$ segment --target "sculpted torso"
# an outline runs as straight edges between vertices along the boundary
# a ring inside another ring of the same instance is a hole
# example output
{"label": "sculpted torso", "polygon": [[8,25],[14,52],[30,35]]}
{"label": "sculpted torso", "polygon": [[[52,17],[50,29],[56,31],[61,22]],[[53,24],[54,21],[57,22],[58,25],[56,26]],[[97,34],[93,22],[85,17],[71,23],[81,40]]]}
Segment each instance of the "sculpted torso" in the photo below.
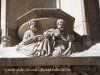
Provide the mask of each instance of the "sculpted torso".
{"label": "sculpted torso", "polygon": [[[68,52],[71,51],[71,45],[69,45],[69,41],[70,42],[74,41],[70,38],[70,35],[66,32],[66,28],[65,21],[62,19],[58,19],[56,24],[56,28],[49,29],[45,31],[44,32],[42,35],[36,34],[38,30],[35,24],[36,24],[35,22],[31,22],[29,28],[30,29],[26,31],[23,38],[22,42],[19,44],[18,49],[19,51],[23,51],[26,55],[41,56],[43,57],[48,56],[58,56],[67,55]],[[24,47],[24,51],[23,49]]]}

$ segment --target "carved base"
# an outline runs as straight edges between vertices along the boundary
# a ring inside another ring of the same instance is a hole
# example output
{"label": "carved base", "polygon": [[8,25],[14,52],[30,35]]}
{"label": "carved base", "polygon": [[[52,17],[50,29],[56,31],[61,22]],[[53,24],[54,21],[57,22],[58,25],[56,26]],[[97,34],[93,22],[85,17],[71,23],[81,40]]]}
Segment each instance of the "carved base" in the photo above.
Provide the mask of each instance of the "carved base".
{"label": "carved base", "polygon": [[74,65],[68,66],[69,65],[65,66],[28,66],[30,67],[22,66],[15,66],[9,67],[11,66],[8,67],[4,66],[6,67],[1,66],[3,67],[0,67],[0,75],[10,74],[10,75],[14,74],[15,75],[100,75],[100,66],[98,65],[99,66],[95,65],[83,65],[77,66],[79,65]]}

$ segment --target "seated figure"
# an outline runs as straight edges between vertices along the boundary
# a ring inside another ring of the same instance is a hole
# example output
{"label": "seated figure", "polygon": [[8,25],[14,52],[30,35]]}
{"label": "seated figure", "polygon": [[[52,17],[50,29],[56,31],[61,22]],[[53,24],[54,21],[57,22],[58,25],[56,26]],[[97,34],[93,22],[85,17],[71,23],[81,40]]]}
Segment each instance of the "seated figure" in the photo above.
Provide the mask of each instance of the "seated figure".
{"label": "seated figure", "polygon": [[30,23],[28,28],[30,29],[26,31],[23,37],[23,38],[22,42],[18,45],[17,50],[18,51],[19,51],[25,54],[26,55],[31,56],[29,55],[36,56],[43,56],[41,57],[50,56],[56,56],[54,57],[59,56],[65,56],[71,54],[72,50],[76,49],[72,47],[74,46],[73,42],[75,39],[73,35],[69,34],[66,30],[66,24],[64,20],[62,19],[58,19],[56,25],[56,29],[53,28],[51,29],[46,30],[44,33],[42,32],[43,35],[40,35],[39,32],[41,30],[38,30],[37,23],[37,21],[36,20],[32,20]]}
{"label": "seated figure", "polygon": [[69,34],[66,32],[66,28],[65,21],[62,19],[58,19],[56,24],[57,28],[55,29],[50,29],[46,31],[45,31],[44,35],[46,35],[50,37],[48,38],[50,41],[51,48],[53,51],[52,52],[52,56],[64,56],[70,54],[71,54],[71,53],[73,49],[73,41],[75,40],[74,36]]}
{"label": "seated figure", "polygon": [[31,21],[28,28],[30,29],[26,31],[23,37],[23,39],[21,43],[20,42],[17,48],[17,51],[19,51],[25,54],[26,55],[31,56],[29,55],[36,56],[49,56],[51,54],[51,50],[50,52],[51,48],[49,42],[49,40],[43,35],[39,35],[38,28],[39,27],[35,24],[37,24],[36,20],[32,20],[34,21]]}

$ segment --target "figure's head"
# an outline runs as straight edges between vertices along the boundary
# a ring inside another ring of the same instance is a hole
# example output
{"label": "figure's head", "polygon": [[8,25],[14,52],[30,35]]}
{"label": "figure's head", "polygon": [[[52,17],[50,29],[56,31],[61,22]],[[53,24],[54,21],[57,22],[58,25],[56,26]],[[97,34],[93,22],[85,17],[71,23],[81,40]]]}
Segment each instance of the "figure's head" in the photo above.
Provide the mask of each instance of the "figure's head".
{"label": "figure's head", "polygon": [[63,19],[58,19],[56,24],[58,29],[61,31],[65,30],[66,27],[65,22]]}
{"label": "figure's head", "polygon": [[36,20],[32,20],[29,24],[29,27],[28,28],[34,32],[37,31],[37,21]]}

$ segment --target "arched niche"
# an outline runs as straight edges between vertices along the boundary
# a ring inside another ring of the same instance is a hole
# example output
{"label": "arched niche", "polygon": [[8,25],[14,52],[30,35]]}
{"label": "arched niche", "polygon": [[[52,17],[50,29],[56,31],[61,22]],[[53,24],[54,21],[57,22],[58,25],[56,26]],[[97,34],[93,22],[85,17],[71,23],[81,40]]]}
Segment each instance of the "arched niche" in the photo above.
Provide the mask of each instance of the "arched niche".
{"label": "arched niche", "polygon": [[34,9],[30,11],[18,18],[17,19],[18,33],[19,38],[21,41],[25,32],[28,28],[29,22],[34,19],[36,19],[38,23],[39,28],[44,31],[51,28],[55,28],[56,27],[56,23],[57,19],[64,19],[66,23],[67,27],[67,29],[66,29],[69,34],[73,34],[74,33],[73,29],[74,23],[75,18],[74,18],[63,11],[59,9],[53,8],[38,8]]}
{"label": "arched niche", "polygon": [[[19,35],[20,40],[22,40],[23,37],[26,30],[27,31],[28,30],[28,26],[29,26],[31,20],[32,21],[32,20],[37,20],[38,29],[39,28],[38,31],[42,32],[41,31],[43,32],[45,31],[52,28],[56,28],[56,21],[57,21],[57,18],[36,18],[36,19],[32,19],[25,23],[20,26],[19,30],[18,30],[18,35]],[[71,29],[71,27],[69,25],[66,24],[67,27],[66,30],[69,34],[72,34],[73,33],[73,29]],[[40,31],[40,30],[42,30]],[[42,33],[41,34],[42,34]]]}

